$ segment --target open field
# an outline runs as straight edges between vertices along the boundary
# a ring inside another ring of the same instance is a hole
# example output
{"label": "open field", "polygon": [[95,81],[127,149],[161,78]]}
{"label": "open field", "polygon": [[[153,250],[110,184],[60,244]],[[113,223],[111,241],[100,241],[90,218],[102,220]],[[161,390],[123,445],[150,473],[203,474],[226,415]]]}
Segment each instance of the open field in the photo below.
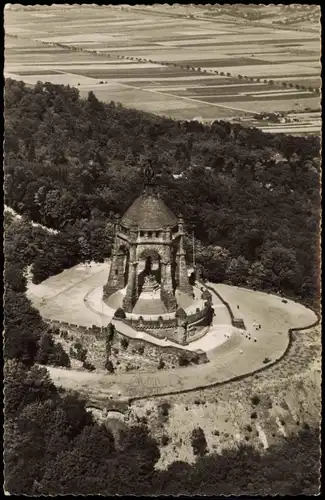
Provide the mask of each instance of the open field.
{"label": "open field", "polygon": [[[244,116],[250,117],[249,125],[266,126],[253,119],[253,114],[259,112],[285,112],[320,108],[320,100],[315,91],[320,85],[320,37],[316,11],[299,12],[298,22],[284,27],[282,23],[283,11],[276,6],[269,7],[270,17],[264,9],[260,19],[251,21],[227,7],[218,12],[214,9],[197,7],[177,8],[160,5],[156,7],[76,7],[72,9],[56,9],[46,8],[46,12],[34,11],[5,11],[5,76],[23,80],[30,84],[46,80],[52,82],[77,86],[82,96],[92,89],[102,101],[117,101],[127,106],[179,119],[233,119]],[[310,122],[301,118],[301,126],[306,132],[320,128],[320,119]],[[308,23],[305,28],[299,25],[299,20],[304,14]],[[294,20],[292,13],[286,18]],[[273,22],[267,24],[269,16]],[[280,127],[286,130],[286,123]]]}

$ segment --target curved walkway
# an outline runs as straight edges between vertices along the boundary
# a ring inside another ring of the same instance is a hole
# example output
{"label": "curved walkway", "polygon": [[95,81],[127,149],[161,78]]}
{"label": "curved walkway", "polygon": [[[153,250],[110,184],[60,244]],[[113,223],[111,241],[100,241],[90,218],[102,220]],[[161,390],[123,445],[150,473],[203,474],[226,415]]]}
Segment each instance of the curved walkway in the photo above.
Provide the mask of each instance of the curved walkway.
{"label": "curved walkway", "polygon": [[[109,262],[78,265],[46,280],[37,286],[29,281],[27,295],[44,318],[62,321],[88,327],[95,325],[100,327],[105,326],[112,320],[115,311],[102,301],[102,288],[108,279]],[[131,338],[137,338],[164,347],[170,346],[191,351],[202,350],[207,353],[228,340],[225,334],[231,336],[233,330],[228,312],[218,297],[214,297],[214,306],[216,314],[213,324],[205,335],[185,346],[180,345],[170,341],[156,338],[145,332],[135,330],[122,322],[114,320],[112,321],[119,332]]]}
{"label": "curved walkway", "polygon": [[[289,300],[285,304],[278,296],[225,285],[212,285],[236,311],[238,305],[240,313],[245,322],[247,329],[247,333],[251,333],[251,340],[247,339],[244,332],[237,331],[225,342],[209,351],[210,363],[171,370],[152,372],[137,372],[118,374],[98,374],[48,367],[49,371],[54,382],[68,389],[77,390],[86,395],[90,400],[104,403],[111,394],[116,399],[120,398],[138,399],[189,391],[231,381],[231,380],[265,368],[264,360],[267,356],[273,362],[280,358],[287,349],[289,341],[288,329],[293,328],[303,328],[316,322],[318,318],[313,311],[298,303]],[[255,330],[254,323],[261,323],[261,329]]]}

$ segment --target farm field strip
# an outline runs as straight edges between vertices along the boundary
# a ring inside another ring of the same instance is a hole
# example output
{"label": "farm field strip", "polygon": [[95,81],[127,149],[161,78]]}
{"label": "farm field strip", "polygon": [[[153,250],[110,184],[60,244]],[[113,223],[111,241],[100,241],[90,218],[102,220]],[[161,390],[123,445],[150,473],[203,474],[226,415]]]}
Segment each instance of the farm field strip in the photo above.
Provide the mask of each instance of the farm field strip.
{"label": "farm field strip", "polygon": [[310,108],[312,109],[319,106],[319,98],[310,98],[302,100],[284,100],[286,99],[278,100],[274,100],[270,99],[258,101],[257,100],[253,100],[248,103],[243,103],[234,99],[231,103],[239,109],[244,110],[244,104],[249,104],[251,111],[255,113],[270,112],[291,112],[298,108]]}
{"label": "farm field strip", "polygon": [[[283,93],[271,94],[266,93],[264,94],[242,93],[223,94],[219,95],[214,94],[192,95],[187,95],[193,99],[199,98],[204,99],[208,102],[217,102],[218,99],[222,100],[226,99],[227,101],[235,99],[243,101],[248,101],[256,99],[259,100],[265,100],[265,98],[273,97],[279,98],[279,100],[284,99],[291,99],[293,95],[297,98],[303,98],[310,97],[313,93],[301,93],[297,92],[293,92],[289,94],[281,94]],[[177,95],[180,97],[183,95],[179,94]]]}
{"label": "farm field strip", "polygon": [[[158,87],[154,86],[155,89],[161,91],[167,90],[182,91],[186,90],[191,91],[205,91],[217,89],[217,92],[226,91],[229,89],[227,88],[234,89],[236,88],[241,91],[244,87],[248,88],[248,83],[238,84],[225,84],[217,85],[206,83],[202,79],[202,85],[198,86],[193,86],[189,85],[181,87],[182,86],[164,86]],[[259,89],[261,85],[262,86],[268,86],[262,82],[258,83],[254,83],[253,87],[258,86]],[[154,87],[148,87],[149,90]],[[145,87],[143,90],[147,90]]]}
{"label": "farm field strip", "polygon": [[[209,120],[221,117],[233,118],[262,111],[293,111],[306,108],[318,109],[319,98],[305,89],[285,88],[280,84],[292,82],[306,86],[317,86],[320,79],[319,50],[320,40],[316,32],[301,32],[287,28],[254,24],[228,16],[195,19],[171,16],[151,10],[130,8],[124,11],[106,7],[100,8],[87,7],[76,10],[47,11],[52,17],[39,18],[33,11],[6,14],[6,34],[14,33],[22,35],[21,39],[6,36],[6,70],[5,75],[24,80],[30,85],[40,80],[63,84],[77,85],[82,96],[91,89],[105,101],[113,100],[129,106],[171,116],[180,119],[192,119],[196,117]],[[213,74],[217,70],[232,76],[193,73],[179,66],[187,66],[205,69]],[[255,82],[241,81],[237,75],[263,79],[274,79],[278,87],[263,81]],[[178,66],[166,66],[158,63],[164,61],[175,62]],[[65,47],[50,46],[49,41],[63,43]],[[79,52],[68,45],[81,47]]]}
{"label": "farm field strip", "polygon": [[[217,96],[219,95],[200,96],[200,98],[211,104],[220,102],[222,104],[231,103],[234,101],[240,102],[255,103],[265,102],[265,106],[267,110],[267,103],[269,99],[280,101],[293,101],[294,97],[291,95],[284,95],[280,94],[275,96],[276,95],[267,95],[263,96],[257,95],[258,96],[251,95],[229,94]],[[311,98],[316,99],[307,94],[297,94],[296,97],[298,100]],[[198,97],[194,97],[195,99]]]}
{"label": "farm field strip", "polygon": [[[49,81],[54,84],[61,85],[69,85],[76,86],[79,84],[92,84],[93,86],[97,84],[98,80],[87,77],[63,72],[61,74],[58,70],[57,74],[47,75],[50,77],[44,79],[44,75],[41,74],[29,75],[22,76],[24,81],[29,84],[35,85],[39,81]],[[19,82],[22,78],[18,73],[15,73],[4,71],[5,78],[10,78],[18,80]]]}
{"label": "farm field strip", "polygon": [[155,88],[153,87],[150,89],[170,92],[172,91],[176,95],[182,96],[183,95],[190,97],[196,97],[231,96],[239,95],[244,96],[249,95],[258,97],[271,97],[277,95],[295,95],[308,94],[308,96],[312,96],[314,92],[298,89],[284,89],[279,92],[279,88],[275,90],[273,85],[261,84],[262,86],[257,88],[262,88],[263,90],[258,91],[254,85],[247,84],[242,87],[232,86],[234,87],[228,86],[216,87],[205,85],[198,87],[193,87],[189,86],[185,87],[159,87]]}
{"label": "farm field strip", "polygon": [[[213,103],[209,103],[210,105],[237,111],[240,110],[233,106],[234,105],[229,106],[221,103],[219,104]],[[184,100],[197,102],[200,103],[206,104],[206,101],[200,100],[202,99],[193,98],[182,96],[178,96],[179,98]],[[169,95],[170,97],[174,97],[174,95],[173,94],[161,93],[160,92],[153,89],[152,90],[148,90],[148,92],[153,92],[151,93],[158,94]],[[247,113],[252,113],[252,111],[245,109],[241,111],[244,111]]]}
{"label": "farm field strip", "polygon": [[271,92],[249,93],[244,93],[239,95],[248,95],[252,97],[262,98],[265,97],[280,97],[278,96],[285,98],[288,96],[292,96],[293,95],[301,97],[307,97],[313,95],[313,92],[307,91],[295,90],[297,91],[291,91],[283,92],[285,91],[277,92]]}
{"label": "farm field strip", "polygon": [[317,124],[316,126],[312,126],[308,127],[304,126],[296,127],[283,127],[285,126],[279,127],[257,127],[264,132],[275,133],[281,133],[290,134],[299,133],[304,134],[307,132],[319,134],[320,132],[320,128]]}

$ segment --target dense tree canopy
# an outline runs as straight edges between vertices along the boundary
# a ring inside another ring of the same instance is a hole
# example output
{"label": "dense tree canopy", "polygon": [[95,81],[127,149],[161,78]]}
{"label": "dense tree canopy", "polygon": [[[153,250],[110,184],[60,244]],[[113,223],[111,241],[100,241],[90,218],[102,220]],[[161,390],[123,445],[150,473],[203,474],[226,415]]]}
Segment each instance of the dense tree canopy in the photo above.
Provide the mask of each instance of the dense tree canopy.
{"label": "dense tree canopy", "polygon": [[[4,354],[6,359],[17,359],[28,365],[32,365],[34,362],[70,367],[70,360],[60,344],[54,341],[50,329],[43,321],[37,309],[34,308],[25,293],[27,281],[26,276],[27,266],[32,265],[48,253],[48,246],[56,239],[56,235],[50,234],[42,228],[33,227],[31,223],[25,220],[16,221],[6,210],[4,219],[5,237],[4,246],[5,254],[4,279]],[[52,259],[52,266],[50,273],[55,270],[62,271]],[[34,276],[35,282],[39,275]],[[59,248],[54,244],[55,249]]]}
{"label": "dense tree canopy", "polygon": [[[265,134],[258,130],[216,121],[210,126],[195,122],[179,122],[113,104],[102,104],[91,91],[87,100],[81,100],[77,89],[40,82],[31,89],[22,82],[7,79],[5,89],[5,195],[7,204],[28,218],[57,230],[60,234],[48,234],[26,222],[18,227],[8,220],[5,224],[6,281],[13,293],[24,293],[26,285],[22,271],[26,265],[32,265],[33,281],[37,283],[81,261],[92,260],[101,261],[110,255],[114,214],[122,214],[142,189],[142,165],[150,158],[159,178],[161,195],[175,213],[182,212],[190,231],[193,224],[196,238],[196,260],[203,268],[206,277],[214,281],[222,281],[270,290],[281,290],[304,300],[313,300],[319,294],[319,189],[320,167],[318,138]],[[189,238],[186,246],[190,260],[192,246]]]}
{"label": "dense tree canopy", "polygon": [[[5,153],[5,189],[7,205],[38,222],[63,232],[51,247],[53,255],[46,253],[37,256],[34,266],[36,283],[77,261],[94,258],[100,260],[110,255],[113,213],[122,214],[142,189],[142,164],[150,158],[159,177],[161,195],[175,213],[182,212],[189,225],[194,224],[195,233],[203,254],[198,253],[206,268],[207,278],[271,289],[280,289],[302,298],[309,299],[317,294],[318,282],[319,174],[319,139],[270,134],[225,122],[215,122],[210,126],[195,122],[179,122],[113,104],[102,104],[91,91],[87,100],[80,100],[77,89],[41,82],[29,89],[22,83],[7,78],[5,96]],[[220,248],[229,252],[229,258],[225,260]],[[213,257],[207,262],[205,253]]]}
{"label": "dense tree canopy", "polygon": [[[257,130],[221,122],[206,126],[196,122],[179,122],[124,108],[120,105],[100,103],[91,91],[87,100],[80,99],[77,89],[42,82],[30,89],[22,82],[7,79],[5,90],[5,202],[24,217],[19,223],[9,213],[5,214],[5,376],[5,462],[6,490],[13,494],[37,495],[84,494],[212,494],[318,494],[319,432],[308,429],[261,454],[248,446],[218,454],[206,455],[207,445],[202,428],[192,434],[192,444],[199,457],[193,466],[178,461],[162,472],[155,469],[160,454],[158,445],[145,426],[127,428],[117,443],[107,425],[95,423],[79,396],[60,391],[54,386],[45,368],[35,365],[48,363],[69,366],[69,359],[60,345],[56,345],[49,330],[26,296],[26,267],[31,266],[35,284],[81,261],[102,260],[110,255],[114,216],[123,213],[142,189],[142,166],[150,158],[159,177],[161,195],[176,215],[181,212],[195,233],[196,260],[208,279],[272,290],[281,289],[305,300],[314,300],[318,293],[319,161],[319,140],[313,137],[303,138],[264,134]],[[56,235],[33,225],[29,219],[59,231]],[[192,241],[188,236],[185,247],[191,259]]]}
{"label": "dense tree canopy", "polygon": [[155,470],[155,466],[160,455],[157,443],[150,436],[146,427],[137,425],[122,431],[118,443],[107,426],[95,422],[85,408],[85,402],[74,394],[59,393],[51,381],[45,368],[34,367],[30,369],[16,360],[5,364],[5,399],[6,405],[5,438],[5,488],[12,494],[38,495],[95,494],[109,495],[118,494],[178,495],[267,494],[317,494],[319,481],[319,431],[306,428],[297,436],[289,437],[282,444],[272,446],[262,455],[251,446],[247,446],[226,450],[221,454],[204,455],[206,444],[203,432],[192,434],[192,443],[199,456],[193,465],[176,461],[164,471]]}

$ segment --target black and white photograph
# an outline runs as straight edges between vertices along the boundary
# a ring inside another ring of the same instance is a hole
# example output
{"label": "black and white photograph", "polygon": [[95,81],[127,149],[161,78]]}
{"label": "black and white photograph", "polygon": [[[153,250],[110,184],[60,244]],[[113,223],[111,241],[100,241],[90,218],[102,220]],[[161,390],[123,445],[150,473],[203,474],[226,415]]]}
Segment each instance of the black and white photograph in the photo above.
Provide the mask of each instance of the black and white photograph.
{"label": "black and white photograph", "polygon": [[128,5],[6,3],[3,7],[4,20],[3,263],[3,388],[4,494],[11,496],[213,496],[314,496],[320,494],[321,435],[321,128],[321,8],[315,4],[193,4],[163,3]]}

